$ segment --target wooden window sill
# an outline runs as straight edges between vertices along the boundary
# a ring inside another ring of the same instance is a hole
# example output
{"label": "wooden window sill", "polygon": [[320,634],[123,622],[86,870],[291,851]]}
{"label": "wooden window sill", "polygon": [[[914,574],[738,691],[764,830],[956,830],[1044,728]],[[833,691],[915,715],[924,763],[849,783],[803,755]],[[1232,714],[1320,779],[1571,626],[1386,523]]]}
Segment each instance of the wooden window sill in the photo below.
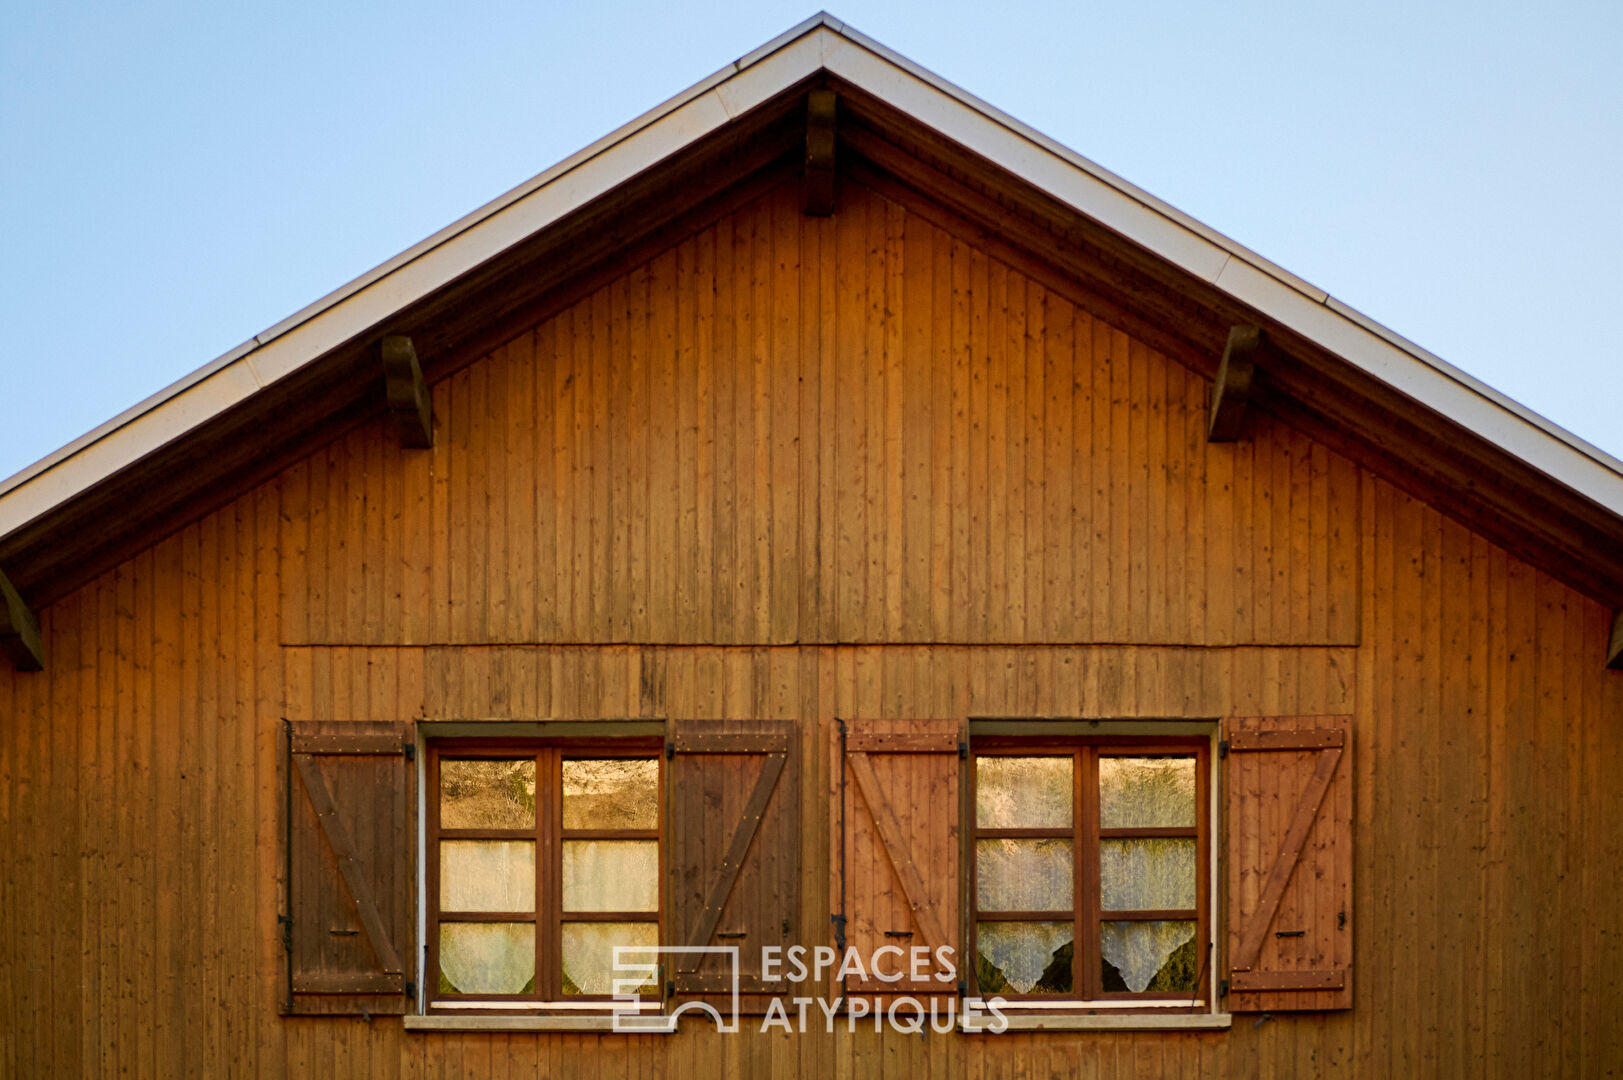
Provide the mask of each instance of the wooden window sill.
{"label": "wooden window sill", "polygon": [[[1127,1031],[1228,1030],[1233,1022],[1230,1014],[1167,1014],[1139,1013],[1135,1014],[1086,1014],[1006,1015],[1006,1032],[1053,1031]],[[423,1032],[499,1032],[614,1033],[613,1018],[606,1016],[560,1016],[456,1015],[434,1014],[430,1015],[406,1015],[403,1019],[405,1030]],[[961,1016],[958,1029],[963,1034],[992,1034],[993,1017],[981,1015],[972,1020]],[[621,1034],[668,1034],[662,1029]]]}
{"label": "wooden window sill", "polygon": [[[561,1032],[614,1034],[613,1017],[604,1015],[571,1016],[567,1015],[450,1015],[441,1013],[429,1015],[407,1015],[403,1017],[405,1030],[424,1032]],[[668,1034],[663,1029],[622,1033],[627,1035]]]}
{"label": "wooden window sill", "polygon": [[[1162,1031],[1185,1030],[1228,1030],[1232,1024],[1232,1016],[1226,1013],[1214,1014],[1166,1014],[1144,1013],[1108,1014],[1028,1014],[1012,1015],[1005,1012],[1006,1032],[1049,1031]],[[985,1014],[979,1014],[972,1018],[960,1016],[959,1031],[968,1034],[992,1034],[995,1018]]]}

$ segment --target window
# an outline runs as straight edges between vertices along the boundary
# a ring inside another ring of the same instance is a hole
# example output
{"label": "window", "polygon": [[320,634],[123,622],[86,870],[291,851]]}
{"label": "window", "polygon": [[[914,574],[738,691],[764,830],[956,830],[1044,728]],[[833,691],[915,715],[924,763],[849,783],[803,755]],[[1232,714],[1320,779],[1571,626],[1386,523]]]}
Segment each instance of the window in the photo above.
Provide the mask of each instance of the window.
{"label": "window", "polygon": [[[1353,997],[1353,778],[1350,716],[1231,717],[1214,722],[970,720],[843,720],[836,726],[846,765],[831,791],[837,815],[826,862],[801,833],[802,782],[793,723],[683,719],[646,723],[529,725],[472,723],[305,722],[284,724],[281,1012],[302,1015],[419,1014],[423,1030],[454,1022],[456,1010],[603,1013],[610,997],[613,944],[740,947],[735,970],[713,957],[667,963],[657,986],[642,988],[650,1011],[738,988],[745,1014],[784,994],[781,975],[767,972],[761,949],[838,944],[875,963],[837,974],[837,995],[1004,997],[1031,1028],[1097,1024],[1106,1012],[1327,1010],[1350,1008]],[[1224,813],[1226,917],[1221,952],[1215,955],[1214,806],[1220,771]],[[800,889],[829,874],[828,930]],[[927,971],[901,966],[895,952],[923,947],[933,959]]]}
{"label": "window", "polygon": [[971,947],[977,993],[1031,1003],[1076,1001],[1132,1003],[1196,999],[1208,970],[1210,887],[1206,743],[1159,740],[1126,742],[1075,741],[1038,743],[993,737],[975,742],[972,773],[974,818]]}
{"label": "window", "polygon": [[[662,904],[662,762],[656,747],[637,740],[549,745],[440,740],[432,745],[427,765],[428,1005],[438,1009],[515,1009],[587,1007],[613,998],[613,948],[618,945],[658,945]],[[658,998],[658,986],[641,987],[644,997]]]}

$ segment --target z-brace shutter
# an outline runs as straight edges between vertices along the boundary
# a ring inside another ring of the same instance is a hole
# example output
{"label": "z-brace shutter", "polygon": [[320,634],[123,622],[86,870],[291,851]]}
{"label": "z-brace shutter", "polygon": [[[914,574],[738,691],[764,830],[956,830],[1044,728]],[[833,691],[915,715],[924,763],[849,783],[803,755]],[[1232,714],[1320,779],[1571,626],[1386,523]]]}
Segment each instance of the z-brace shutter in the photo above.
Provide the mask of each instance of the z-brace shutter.
{"label": "z-brace shutter", "polygon": [[[799,891],[801,863],[797,758],[793,724],[764,721],[673,720],[670,747],[670,945],[693,948],[737,949],[737,978],[743,1011],[765,1008],[766,998],[747,996],[786,992],[792,986],[762,979],[761,950],[767,945],[783,949],[801,941]],[[666,980],[678,995],[731,995],[733,975],[730,957],[719,952],[668,955]]]}
{"label": "z-brace shutter", "polygon": [[[864,964],[865,978],[848,971],[843,990],[849,994],[955,994],[964,970],[959,939],[961,833],[959,820],[962,731],[958,720],[849,721],[844,734],[843,831],[843,898],[836,892],[835,911],[845,911],[845,943]],[[915,946],[929,950],[929,961],[915,970],[912,964]],[[951,967],[936,962],[945,956]]]}
{"label": "z-brace shutter", "polygon": [[284,728],[284,844],[286,891],[280,929],[286,960],[283,1012],[289,1014],[403,1014],[411,993],[413,854],[408,806],[414,786],[407,727],[380,723],[285,723]]}
{"label": "z-brace shutter", "polygon": [[1353,951],[1353,781],[1350,716],[1236,718],[1225,722],[1226,855],[1228,888],[1228,1008],[1232,1011],[1331,1010],[1351,1007]]}

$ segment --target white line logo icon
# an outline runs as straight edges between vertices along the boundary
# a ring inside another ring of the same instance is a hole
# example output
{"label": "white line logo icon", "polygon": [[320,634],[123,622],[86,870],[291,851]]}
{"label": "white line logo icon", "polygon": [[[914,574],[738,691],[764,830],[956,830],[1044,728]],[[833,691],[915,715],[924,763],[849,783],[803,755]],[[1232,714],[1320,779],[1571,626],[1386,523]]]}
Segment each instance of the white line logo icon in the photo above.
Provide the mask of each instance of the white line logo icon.
{"label": "white line logo icon", "polygon": [[[614,1032],[675,1032],[679,1015],[689,1011],[709,1013],[719,1032],[730,1033],[739,1031],[739,951],[737,946],[614,946],[614,971],[618,977],[612,982],[616,1005],[612,1013]],[[661,957],[690,957],[696,955],[726,955],[730,977],[730,1006],[727,1016],[706,1001],[687,1001],[668,1013],[646,1014],[640,1011],[645,1007],[638,994],[638,988],[658,982],[662,974]]]}

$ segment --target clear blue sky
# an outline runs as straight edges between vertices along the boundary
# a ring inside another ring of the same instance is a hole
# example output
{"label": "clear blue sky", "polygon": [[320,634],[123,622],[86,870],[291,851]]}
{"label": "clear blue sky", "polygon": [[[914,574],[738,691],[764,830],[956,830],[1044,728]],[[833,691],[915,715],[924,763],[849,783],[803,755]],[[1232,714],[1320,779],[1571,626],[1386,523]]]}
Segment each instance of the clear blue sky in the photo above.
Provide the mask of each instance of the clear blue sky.
{"label": "clear blue sky", "polygon": [[[10,5],[0,30],[0,402],[0,478],[10,474],[813,13],[812,2],[744,4],[240,4],[94,3]],[[1296,3],[834,4],[835,15],[1295,272],[1619,457],[1623,443],[1623,3]]]}

